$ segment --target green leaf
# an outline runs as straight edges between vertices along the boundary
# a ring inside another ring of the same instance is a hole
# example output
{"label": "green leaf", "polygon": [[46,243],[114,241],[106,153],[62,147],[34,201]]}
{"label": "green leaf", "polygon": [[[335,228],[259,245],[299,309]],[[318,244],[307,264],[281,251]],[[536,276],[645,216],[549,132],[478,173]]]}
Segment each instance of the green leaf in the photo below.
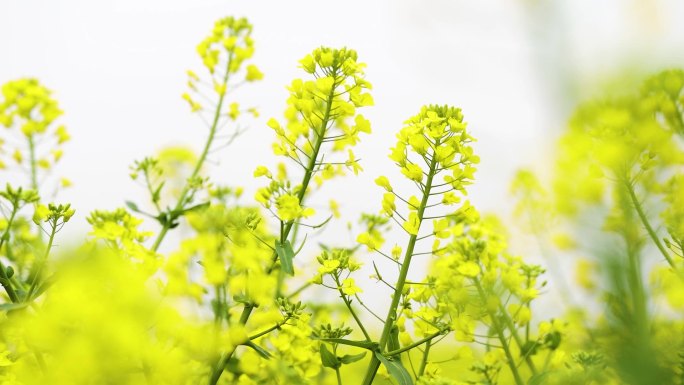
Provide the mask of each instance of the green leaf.
{"label": "green leaf", "polygon": [[333,353],[329,351],[325,343],[320,345],[320,354],[322,365],[325,367],[336,369],[342,365],[338,359]]}
{"label": "green leaf", "polygon": [[283,271],[292,276],[294,275],[293,261],[294,255],[291,243],[287,240],[283,243],[277,240],[275,242],[275,249],[278,256],[280,260],[281,266]]}
{"label": "green leaf", "polygon": [[[397,350],[401,348],[401,346],[399,342],[399,328],[395,325],[393,325],[390,330],[390,333],[388,343],[388,349],[389,351],[393,351]],[[392,358],[396,359],[395,360],[401,363],[401,356],[402,355],[398,354]]]}
{"label": "green leaf", "polygon": [[359,354],[353,355],[345,355],[341,357],[339,357],[339,360],[344,364],[350,364],[359,361],[365,357],[366,356],[366,352],[364,352]]}
{"label": "green leaf", "polygon": [[357,347],[369,350],[373,350],[377,349],[378,345],[377,343],[369,341],[358,341],[348,340],[340,338],[321,338],[318,340],[325,342],[333,343],[351,346]]}
{"label": "green leaf", "polygon": [[3,303],[5,304],[0,304],[0,311],[8,311],[26,308],[29,305],[26,303]]}
{"label": "green leaf", "polygon": [[170,215],[174,220],[180,216],[184,215],[189,212],[197,210],[208,207],[210,204],[210,202],[206,202],[199,204],[186,208],[184,208],[180,210],[173,210],[169,213]]}
{"label": "green leaf", "polygon": [[125,201],[125,205],[132,211],[138,213],[140,213],[140,211],[136,203],[135,203],[131,201]]}
{"label": "green leaf", "polygon": [[386,357],[380,352],[376,351],[375,354],[376,357],[386,368],[391,377],[395,379],[399,385],[413,385],[413,381],[409,373],[400,361],[393,360]]}
{"label": "green leaf", "polygon": [[157,202],[159,202],[160,198],[161,191],[165,183],[165,181],[162,181],[156,189],[152,195],[152,201],[156,203]]}
{"label": "green leaf", "polygon": [[32,295],[33,299],[35,299],[39,297],[50,287],[55,283],[57,279],[55,275],[52,275],[39,284],[39,285]]}
{"label": "green leaf", "polygon": [[312,229],[317,229],[326,225],[333,217],[333,215],[330,215],[328,218],[321,223],[320,224],[311,226]]}
{"label": "green leaf", "polygon": [[533,375],[529,380],[528,379],[527,385],[542,385],[548,376],[550,372],[544,372]]}
{"label": "green leaf", "polygon": [[238,294],[233,296],[233,300],[238,303],[245,304],[251,304],[250,298],[245,295],[241,294]]}
{"label": "green leaf", "polygon": [[294,256],[298,255],[300,253],[304,246],[306,242],[308,234],[305,234],[304,238],[301,244],[298,249],[294,252]]}
{"label": "green leaf", "polygon": [[257,345],[253,342],[251,341],[247,341],[244,345],[251,348],[257,352],[262,358],[269,359],[271,358],[271,354],[263,348]]}
{"label": "green leaf", "polygon": [[182,212],[182,214],[188,213],[188,212],[206,208],[206,207],[210,206],[210,202],[203,202],[205,203],[198,204],[185,209]]}

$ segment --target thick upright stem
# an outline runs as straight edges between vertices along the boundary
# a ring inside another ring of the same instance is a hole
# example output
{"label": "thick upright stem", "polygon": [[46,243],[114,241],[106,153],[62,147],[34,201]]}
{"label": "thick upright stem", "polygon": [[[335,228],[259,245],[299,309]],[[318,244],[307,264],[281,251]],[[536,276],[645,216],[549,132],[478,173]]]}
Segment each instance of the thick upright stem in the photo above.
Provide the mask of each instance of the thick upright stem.
{"label": "thick upright stem", "polygon": [[[409,239],[408,243],[395,289],[385,322],[379,343],[379,348],[381,351],[385,349],[390,336],[391,329],[396,321],[398,307],[400,302],[410,267],[411,261],[418,236],[417,234],[412,234]],[[436,167],[436,156],[432,155],[429,169],[421,201],[417,211],[417,215],[421,222],[429,199]],[[380,361],[373,355],[367,369],[362,385],[371,385],[380,365]],[[440,143],[435,143],[436,148]],[[420,229],[420,223],[417,228]]]}

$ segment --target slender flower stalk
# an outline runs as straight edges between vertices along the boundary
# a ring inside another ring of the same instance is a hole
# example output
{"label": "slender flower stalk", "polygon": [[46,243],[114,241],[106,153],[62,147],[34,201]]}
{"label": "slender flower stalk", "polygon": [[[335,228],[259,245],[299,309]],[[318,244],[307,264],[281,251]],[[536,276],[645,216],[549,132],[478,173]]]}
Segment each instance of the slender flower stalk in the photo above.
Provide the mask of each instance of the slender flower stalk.
{"label": "slender flower stalk", "polygon": [[[400,199],[408,204],[409,214],[405,217],[397,213],[394,198],[397,194],[385,177],[378,178],[375,182],[387,191],[383,203],[383,211],[392,218],[395,214],[405,219],[403,227],[409,236],[403,257],[400,261],[400,271],[395,283],[392,298],[378,343],[378,349],[383,353],[387,347],[393,331],[399,320],[399,306],[406,292],[407,280],[415,250],[418,241],[432,237],[439,233],[448,215],[435,215],[430,218],[436,220],[432,233],[420,237],[423,220],[427,220],[426,209],[436,206],[429,203],[437,199],[451,203],[454,190],[462,191],[475,170],[469,164],[478,162],[467,145],[471,139],[465,131],[465,125],[460,109],[446,106],[429,106],[423,108],[420,113],[406,122],[406,126],[398,136],[399,140],[390,157],[402,168],[402,173],[416,184],[421,192],[420,199]],[[374,354],[369,364],[362,384],[371,385],[381,363],[380,358]],[[365,244],[371,249],[378,249],[369,232],[359,235],[358,241]],[[435,178],[444,171],[451,171],[452,175],[446,175],[441,189],[433,187]],[[427,165],[425,171],[420,167],[420,163]]]}
{"label": "slender flower stalk", "polygon": [[[286,114],[291,121],[284,128],[273,118],[267,123],[276,133],[278,141],[274,146],[275,153],[287,157],[304,169],[301,182],[292,189],[286,180],[275,177],[266,167],[260,166],[255,172],[255,176],[269,178],[270,185],[257,191],[256,199],[268,209],[275,207],[280,224],[279,236],[273,251],[271,261],[264,272],[267,276],[280,266],[279,275],[284,272],[293,273],[291,266],[293,255],[277,251],[297,240],[290,239],[293,228],[297,228],[301,220],[312,215],[314,210],[305,207],[305,199],[315,176],[327,169],[339,168],[343,165],[357,172],[360,168],[350,148],[347,162],[324,161],[323,144],[331,144],[330,153],[344,150],[356,143],[360,132],[370,133],[370,124],[354,109],[373,104],[370,95],[362,93],[363,89],[371,87],[363,78],[363,64],[357,62],[356,52],[346,49],[319,48],[300,62],[305,71],[315,77],[314,81],[294,80],[290,87],[289,107]],[[232,349],[221,354],[213,370],[208,383],[216,385],[236,349]],[[239,323],[245,326],[257,305],[253,302],[246,302],[239,318]],[[354,118],[354,125],[350,127],[344,121]]]}
{"label": "slender flower stalk", "polygon": [[[231,112],[225,113],[226,95],[231,89],[231,82],[241,68],[244,61],[250,58],[253,54],[253,42],[250,35],[252,28],[246,19],[237,19],[230,17],[218,20],[211,35],[201,42],[197,49],[211,75],[212,82],[214,86],[213,90],[218,97],[209,126],[209,132],[199,157],[194,164],[192,171],[180,193],[173,208],[164,213],[158,213],[162,227],[151,247],[152,252],[157,251],[169,230],[176,226],[176,218],[186,212],[199,186],[201,186],[200,174],[215,141],[217,133],[222,124],[229,118],[234,119],[238,116],[234,110],[236,103],[231,104]],[[248,65],[245,76],[246,81],[260,80],[264,76],[252,65]],[[182,96],[189,104],[193,112],[201,112],[203,107],[187,93]],[[198,92],[197,83],[201,79],[193,72],[189,70],[189,87],[194,91]],[[220,67],[221,50],[225,53],[225,63]],[[217,67],[222,68],[222,73],[218,71],[219,79],[215,78]],[[158,200],[153,197],[153,201],[156,205]]]}

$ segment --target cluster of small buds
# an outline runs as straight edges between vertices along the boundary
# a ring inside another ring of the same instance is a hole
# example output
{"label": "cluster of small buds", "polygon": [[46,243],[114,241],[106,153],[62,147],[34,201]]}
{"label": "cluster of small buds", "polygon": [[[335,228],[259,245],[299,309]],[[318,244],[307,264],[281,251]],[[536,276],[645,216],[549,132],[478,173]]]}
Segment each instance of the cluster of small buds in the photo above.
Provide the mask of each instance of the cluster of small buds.
{"label": "cluster of small buds", "polygon": [[303,313],[306,307],[301,301],[295,303],[291,302],[284,298],[279,298],[276,300],[276,304],[279,308],[284,317],[288,319],[292,318],[295,319],[300,317]]}
{"label": "cluster of small buds", "polygon": [[208,192],[210,197],[224,203],[226,203],[228,199],[232,198],[236,200],[242,196],[244,192],[244,188],[239,186],[234,187],[230,186],[216,185],[212,185]]}
{"label": "cluster of small buds", "polygon": [[15,189],[9,184],[7,184],[5,190],[0,192],[0,196],[4,198],[9,201],[13,208],[17,209],[17,210],[27,204],[32,203],[38,202],[40,198],[37,191],[30,189],[25,189],[21,187]]}
{"label": "cluster of small buds", "polygon": [[[319,265],[317,274],[312,278],[310,282],[328,287],[332,289],[341,291],[343,294],[351,296],[363,291],[356,284],[354,279],[349,277],[350,273],[360,269],[361,265],[351,254],[349,250],[345,249],[332,249],[324,251],[317,258]],[[333,286],[328,286],[325,282],[325,276],[330,276],[334,284]]]}
{"label": "cluster of small buds", "polygon": [[33,221],[38,225],[42,223],[47,223],[54,227],[61,225],[69,221],[75,213],[75,210],[71,208],[71,204],[57,204],[49,203],[48,206],[41,204],[36,205]]}
{"label": "cluster of small buds", "polygon": [[317,326],[313,330],[312,335],[317,338],[322,339],[344,338],[352,333],[353,329],[342,324],[339,326],[334,326],[329,323]]}
{"label": "cluster of small buds", "polygon": [[317,260],[321,266],[319,269],[319,274],[329,274],[344,270],[352,272],[358,270],[361,266],[350,254],[349,250],[345,249],[332,249],[329,251],[323,251],[317,258]]}
{"label": "cluster of small buds", "polygon": [[95,210],[88,216],[87,221],[92,227],[92,235],[98,238],[113,241],[129,240],[141,243],[151,234],[148,232],[141,231],[137,228],[142,222],[142,220],[131,215],[127,210],[121,208],[113,211]]}
{"label": "cluster of small buds", "polygon": [[133,165],[130,167],[131,171],[130,176],[132,180],[137,180],[141,172],[145,178],[153,177],[157,177],[162,175],[162,170],[159,164],[158,159],[150,157],[146,157],[140,161],[135,161]]}
{"label": "cluster of small buds", "polygon": [[255,231],[261,223],[262,222],[262,218],[258,213],[254,212],[250,213],[249,213],[245,219],[245,226],[252,231]]}

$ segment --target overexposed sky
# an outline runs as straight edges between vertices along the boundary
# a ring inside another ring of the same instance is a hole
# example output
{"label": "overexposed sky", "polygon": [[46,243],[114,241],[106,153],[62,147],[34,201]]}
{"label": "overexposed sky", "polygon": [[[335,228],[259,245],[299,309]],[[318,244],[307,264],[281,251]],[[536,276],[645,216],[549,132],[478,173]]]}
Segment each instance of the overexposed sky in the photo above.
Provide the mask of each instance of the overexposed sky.
{"label": "overexposed sky", "polygon": [[273,132],[264,125],[268,117],[281,117],[287,95],[285,87],[294,77],[304,76],[296,62],[318,45],[353,47],[365,63],[376,105],[363,113],[372,121],[373,135],[365,138],[356,151],[366,172],[340,180],[313,200],[314,204],[338,196],[351,221],[362,211],[378,211],[381,193],[372,181],[380,174],[399,175],[386,155],[403,121],[428,103],[451,104],[462,107],[482,160],[470,197],[479,209],[506,213],[512,203],[507,200],[508,185],[516,168],[547,163],[553,151],[552,145],[574,103],[597,89],[608,72],[641,71],[681,64],[684,57],[684,1],[613,0],[609,1],[477,0],[290,1],[180,0],[0,0],[0,83],[19,77],[36,77],[54,91],[66,113],[62,119],[73,134],[58,172],[74,181],[74,187],[60,194],[59,200],[74,202],[79,215],[66,233],[74,237],[87,229],[84,218],[92,209],[120,207],[125,199],[144,201],[144,191],[127,177],[129,164],[168,145],[186,144],[199,151],[206,129],[179,96],[185,91],[185,69],[203,70],[195,51],[196,44],[211,30],[214,20],[226,15],[247,16],[253,24],[257,51],[253,61],[266,75],[264,81],[245,87],[234,95],[245,105],[256,105],[263,115],[233,146],[212,155],[209,169],[216,182],[245,186],[249,200],[260,183],[251,177],[255,166],[276,164],[270,150]]}

